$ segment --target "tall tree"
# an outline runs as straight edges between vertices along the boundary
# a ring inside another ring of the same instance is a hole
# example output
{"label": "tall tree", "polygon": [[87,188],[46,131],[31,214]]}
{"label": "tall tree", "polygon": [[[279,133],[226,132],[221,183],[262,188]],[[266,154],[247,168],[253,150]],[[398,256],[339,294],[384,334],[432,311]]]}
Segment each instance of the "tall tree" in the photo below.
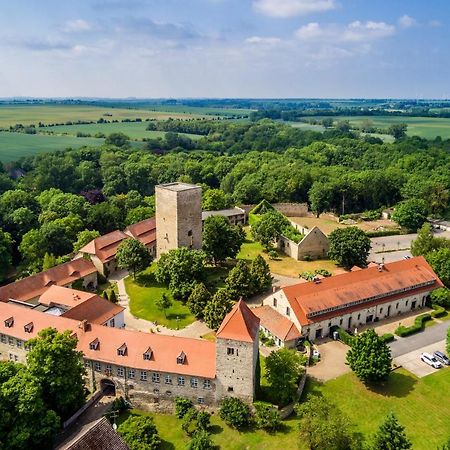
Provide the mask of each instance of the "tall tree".
{"label": "tall tree", "polygon": [[99,237],[100,237],[100,233],[98,231],[94,230],[88,230],[86,229],[77,233],[76,240],[73,245],[73,249],[75,253],[77,252],[83,247],[93,240]]}
{"label": "tall tree", "polygon": [[329,250],[328,254],[329,258],[335,261],[340,265],[347,269],[351,268],[355,265],[360,266],[364,266],[366,265],[371,246],[371,241],[363,231],[356,227],[348,227],[334,230],[329,236]]}
{"label": "tall tree", "polygon": [[428,223],[424,223],[418,232],[417,238],[411,242],[411,252],[413,256],[425,255],[436,248],[435,239],[433,235],[431,225]]}
{"label": "tall tree", "polygon": [[197,283],[191,293],[188,299],[187,305],[191,313],[194,314],[196,318],[202,318],[204,314],[205,306],[210,302],[211,298],[211,294],[203,283]]}
{"label": "tall tree", "polygon": [[378,382],[386,380],[390,374],[392,363],[392,359],[390,349],[386,343],[381,339],[373,329],[369,329],[354,340],[352,346],[348,352],[346,357],[347,363],[350,367],[361,380],[366,383]]}
{"label": "tall tree", "polygon": [[255,239],[259,241],[265,248],[270,248],[274,241],[278,240],[284,228],[289,226],[290,224],[286,217],[277,211],[270,211],[264,214],[263,214],[259,221],[258,221],[252,225],[252,233]]}
{"label": "tall tree", "polygon": [[375,434],[373,438],[371,449],[376,450],[408,450],[412,448],[412,445],[405,433],[404,428],[398,421],[394,413],[389,413]]}
{"label": "tall tree", "polygon": [[427,215],[427,208],[424,200],[412,198],[401,202],[396,205],[392,218],[396,222],[401,226],[404,227],[410,231],[413,232],[417,231],[426,221]]}
{"label": "tall tree", "polygon": [[82,360],[82,353],[76,350],[77,339],[71,336],[71,331],[60,332],[52,328],[47,328],[40,331],[37,337],[28,341],[30,349],[27,355],[27,362],[28,370],[39,382],[43,392],[43,398],[48,407],[53,410],[64,419],[68,417],[83,404],[87,393],[84,380],[85,371]]}
{"label": "tall tree", "polygon": [[204,221],[203,236],[203,243],[202,247],[205,252],[212,260],[215,263],[223,261],[227,258],[235,258],[245,240],[245,233],[241,227],[230,224],[226,217],[222,216],[210,216]]}
{"label": "tall tree", "polygon": [[226,280],[227,288],[233,298],[238,299],[241,297],[246,298],[250,297],[255,291],[255,286],[253,278],[251,274],[250,268],[246,261],[243,260],[239,260],[234,268],[230,271]]}
{"label": "tall tree", "polygon": [[450,248],[441,248],[425,255],[425,257],[428,262],[441,280],[447,287],[450,287]]}
{"label": "tall tree", "polygon": [[155,301],[155,305],[157,309],[164,312],[164,315],[167,319],[167,310],[171,307],[173,303],[169,296],[165,293],[163,293],[161,297],[156,299]]}
{"label": "tall tree", "polygon": [[135,239],[130,238],[122,241],[119,246],[116,255],[117,263],[120,268],[129,270],[133,273],[133,277],[135,280],[136,272],[141,271],[148,267],[152,263],[152,258],[148,250],[143,243]]}
{"label": "tall tree", "polygon": [[0,281],[2,281],[8,273],[12,265],[12,249],[13,243],[10,233],[5,232],[0,229]]}
{"label": "tall tree", "polygon": [[202,195],[202,206],[203,210],[222,210],[230,207],[231,205],[230,199],[224,191],[220,189],[209,189]]}
{"label": "tall tree", "polygon": [[260,293],[265,291],[272,286],[272,277],[269,265],[261,255],[257,255],[257,257],[251,262],[250,269],[250,274],[253,281],[254,286],[256,293]]}
{"label": "tall tree", "polygon": [[297,384],[300,377],[304,371],[304,366],[306,362],[305,358],[296,351],[285,348],[271,352],[266,359],[266,372],[265,376],[269,384],[273,396],[280,405],[284,405],[291,401],[297,389]]}
{"label": "tall tree", "polygon": [[233,304],[230,293],[225,289],[219,289],[214,295],[211,300],[206,306],[204,312],[204,319],[207,325],[212,329],[217,330],[220,326],[227,313],[231,310]]}
{"label": "tall tree", "polygon": [[406,135],[408,125],[405,123],[400,123],[396,124],[392,124],[388,129],[388,133],[394,137],[397,140],[404,138]]}

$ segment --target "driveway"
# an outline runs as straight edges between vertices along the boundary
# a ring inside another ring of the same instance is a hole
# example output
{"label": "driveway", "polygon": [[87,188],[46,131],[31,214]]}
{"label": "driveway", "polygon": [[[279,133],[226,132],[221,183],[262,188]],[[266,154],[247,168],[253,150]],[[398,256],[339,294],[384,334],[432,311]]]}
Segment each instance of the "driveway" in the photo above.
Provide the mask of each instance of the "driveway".
{"label": "driveway", "polygon": [[447,330],[450,326],[449,321],[442,322],[427,328],[423,331],[404,338],[396,337],[396,341],[389,344],[393,358],[396,358],[409,353],[437,343],[441,341],[445,338]]}
{"label": "driveway", "polygon": [[331,340],[318,344],[317,347],[321,355],[321,360],[317,363],[307,368],[307,374],[323,382],[336,378],[352,370],[345,364],[347,351],[349,350],[349,347],[341,342]]}
{"label": "driveway", "polygon": [[405,235],[383,236],[384,237],[371,238],[372,248],[372,252],[376,253],[378,252],[391,251],[395,250],[396,251],[410,248],[412,240],[416,239],[417,234],[407,234]]}
{"label": "driveway", "polygon": [[434,373],[438,370],[449,370],[448,368],[440,369],[435,369],[427,364],[420,360],[420,354],[423,352],[433,353],[435,351],[441,351],[445,352],[445,340],[441,340],[441,341],[428,345],[405,354],[396,358],[394,358],[394,362],[398,365],[400,365],[415,375],[420,378],[430,374]]}
{"label": "driveway", "polygon": [[382,253],[371,252],[369,255],[368,260],[372,262],[379,263],[388,263],[401,260],[408,256],[411,257],[411,253],[410,250],[399,250],[401,251],[381,252]]}

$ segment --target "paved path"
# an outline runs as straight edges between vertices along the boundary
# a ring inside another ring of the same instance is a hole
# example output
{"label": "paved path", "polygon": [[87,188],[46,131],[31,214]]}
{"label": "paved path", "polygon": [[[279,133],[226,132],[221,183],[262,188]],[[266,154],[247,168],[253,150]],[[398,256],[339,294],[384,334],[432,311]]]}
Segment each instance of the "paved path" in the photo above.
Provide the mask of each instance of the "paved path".
{"label": "paved path", "polygon": [[423,331],[404,338],[396,337],[396,341],[389,344],[391,349],[392,356],[395,358],[430,345],[440,342],[445,338],[447,330],[450,326],[450,322],[444,321],[433,326],[427,328]]}

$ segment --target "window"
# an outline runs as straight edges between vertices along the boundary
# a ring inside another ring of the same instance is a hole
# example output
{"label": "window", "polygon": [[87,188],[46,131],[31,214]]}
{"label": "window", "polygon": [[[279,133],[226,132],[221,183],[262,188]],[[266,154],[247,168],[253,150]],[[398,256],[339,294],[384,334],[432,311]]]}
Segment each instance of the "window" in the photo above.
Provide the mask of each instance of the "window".
{"label": "window", "polygon": [[206,379],[205,379],[203,383],[204,390],[205,389],[210,389],[211,387],[211,381]]}
{"label": "window", "polygon": [[379,313],[381,314],[383,310],[383,308],[380,308]]}
{"label": "window", "polygon": [[97,372],[101,371],[101,363],[99,362],[95,362],[95,371],[99,371]]}
{"label": "window", "polygon": [[110,320],[110,327],[115,327],[115,319],[114,318]]}
{"label": "window", "polygon": [[196,378],[191,378],[190,383],[192,388],[197,388],[198,386],[198,379]]}
{"label": "window", "polygon": [[178,355],[177,360],[177,364],[181,365],[184,364],[186,357],[185,353],[183,351]]}
{"label": "window", "polygon": [[396,308],[398,311],[399,307],[399,303],[396,303]]}
{"label": "window", "polygon": [[198,404],[204,404],[205,402],[203,397],[198,397]]}
{"label": "window", "polygon": [[146,381],[147,379],[147,372],[145,371],[141,371],[140,373],[140,377],[141,381]]}
{"label": "window", "polygon": [[90,362],[89,361],[85,361],[85,368],[90,369]]}
{"label": "window", "polygon": [[160,374],[158,373],[152,373],[152,381],[156,383],[159,383],[160,381]]}
{"label": "window", "polygon": [[9,359],[10,361],[14,361],[17,362],[18,360],[18,355],[17,355],[10,353],[9,354]]}
{"label": "window", "polygon": [[192,230],[189,230],[187,234],[189,235],[187,236],[192,236],[193,234]]}
{"label": "window", "polygon": [[277,305],[277,300],[274,296],[273,301],[273,305],[276,309]]}
{"label": "window", "polygon": [[289,316],[290,316],[290,308],[288,307],[286,307],[286,315]]}
{"label": "window", "polygon": [[22,348],[22,341],[18,339],[17,338],[16,343],[17,348]]}
{"label": "window", "polygon": [[406,301],[405,306],[408,306],[409,301]]}
{"label": "window", "polygon": [[122,346],[117,349],[117,352],[118,356],[125,356],[127,352],[127,347],[125,343],[123,344],[122,345]]}
{"label": "window", "polygon": [[2,334],[1,333],[0,339],[1,337],[1,342],[3,343],[7,343],[7,339],[6,335]]}
{"label": "window", "polygon": [[94,341],[90,342],[89,346],[90,350],[98,350],[99,345],[99,341],[97,337]]}
{"label": "window", "polygon": [[165,378],[165,384],[172,384],[172,379],[171,375],[166,375]]}
{"label": "window", "polygon": [[185,385],[185,381],[184,377],[180,376],[178,378],[178,384],[179,386],[183,386]]}
{"label": "window", "polygon": [[135,375],[135,370],[133,369],[128,369],[128,378],[133,379]]}
{"label": "window", "polygon": [[33,322],[31,322],[27,324],[24,327],[24,331],[28,333],[31,333],[33,329]]}
{"label": "window", "polygon": [[13,327],[14,322],[14,318],[12,317],[9,318],[4,321],[4,324],[6,328],[10,328]]}
{"label": "window", "polygon": [[341,318],[339,322],[340,325],[344,324],[343,323],[343,319]]}
{"label": "window", "polygon": [[234,348],[227,348],[227,355],[234,355]]}
{"label": "window", "polygon": [[358,320],[360,320],[361,314],[358,314],[357,319]]}
{"label": "window", "polygon": [[8,337],[8,341],[9,345],[14,346],[14,339],[12,337]]}
{"label": "window", "polygon": [[117,370],[117,375],[121,377],[124,377],[125,372],[123,367],[118,367]]}
{"label": "window", "polygon": [[229,392],[233,392],[234,390],[235,389],[231,386],[229,386],[227,390]]}
{"label": "window", "polygon": [[111,376],[112,372],[112,366],[109,364],[106,365],[105,373],[109,376]]}
{"label": "window", "polygon": [[152,349],[149,347],[143,355],[143,359],[146,360],[150,360],[152,355]]}

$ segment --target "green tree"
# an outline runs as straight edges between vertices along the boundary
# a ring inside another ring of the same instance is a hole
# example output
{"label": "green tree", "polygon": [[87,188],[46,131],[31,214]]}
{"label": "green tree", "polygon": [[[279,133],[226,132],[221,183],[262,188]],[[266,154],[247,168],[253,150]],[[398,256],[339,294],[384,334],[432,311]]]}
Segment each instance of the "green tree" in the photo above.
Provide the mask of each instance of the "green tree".
{"label": "green tree", "polygon": [[109,301],[115,304],[119,301],[118,300],[115,292],[114,289],[111,289],[110,295],[109,297]]}
{"label": "green tree", "polygon": [[226,286],[230,293],[233,298],[238,299],[241,297],[245,298],[249,298],[255,291],[255,285],[250,269],[249,265],[243,260],[239,260],[234,268],[230,271],[226,280]]}
{"label": "green tree", "polygon": [[76,240],[73,245],[73,250],[75,253],[77,252],[83,247],[93,240],[99,237],[100,237],[100,233],[98,231],[94,230],[90,230],[84,229],[86,230],[80,231],[77,233]]}
{"label": "green tree", "polygon": [[147,206],[138,206],[128,211],[125,222],[126,225],[131,225],[142,221],[149,218],[153,217],[155,213],[154,208]]}
{"label": "green tree", "polygon": [[347,133],[350,131],[351,125],[350,127],[350,122],[347,120],[339,120],[336,124],[336,129],[341,132],[343,133]]}
{"label": "green tree", "polygon": [[257,402],[254,405],[256,411],[255,420],[257,428],[266,430],[272,432],[276,431],[280,428],[282,423],[280,415],[277,409],[270,404]]}
{"label": "green tree", "polygon": [[373,438],[371,449],[376,450],[407,450],[412,448],[412,445],[405,433],[404,428],[398,421],[396,417],[393,413],[389,413],[375,434]]}
{"label": "green tree", "polygon": [[272,286],[272,277],[269,265],[261,255],[257,255],[257,257],[251,262],[250,267],[250,273],[254,286],[255,292],[258,293],[264,292]]}
{"label": "green tree", "polygon": [[53,254],[45,253],[43,261],[42,270],[47,270],[53,267],[57,264],[55,256]]}
{"label": "green tree", "polygon": [[200,431],[195,432],[191,440],[188,444],[186,448],[188,450],[213,450],[216,448],[214,445],[208,432],[203,430],[198,430]]}
{"label": "green tree", "polygon": [[113,145],[117,147],[124,147],[128,145],[129,143],[130,138],[126,135],[125,134],[120,132],[115,132],[117,133],[113,133],[109,134],[105,140],[105,144],[109,145]]}
{"label": "green tree", "polygon": [[447,354],[450,354],[450,328],[447,329],[446,344],[446,348]]}
{"label": "green tree", "polygon": [[230,293],[225,289],[219,289],[214,295],[211,300],[206,306],[204,312],[204,319],[207,325],[212,329],[217,330],[220,326],[227,313],[231,310],[233,304]]}
{"label": "green tree", "polygon": [[184,414],[182,422],[182,428],[190,437],[197,431],[201,430],[208,431],[210,427],[210,419],[211,415],[206,411],[198,411],[193,407],[192,407]]}
{"label": "green tree", "polygon": [[410,231],[413,232],[417,231],[426,221],[427,215],[427,208],[424,200],[412,198],[401,202],[396,205],[392,218],[396,222],[401,226],[404,227]]}
{"label": "green tree", "polygon": [[221,419],[228,425],[233,428],[240,430],[248,426],[250,422],[251,416],[250,409],[248,405],[238,398],[234,397],[227,397],[221,401],[219,413]]}
{"label": "green tree", "polygon": [[392,124],[388,129],[388,133],[394,137],[397,140],[404,138],[406,135],[408,125],[405,123],[400,123],[396,124]]}
{"label": "green tree", "polygon": [[411,252],[413,256],[418,256],[427,254],[431,251],[436,249],[436,244],[435,239],[432,232],[432,226],[428,223],[424,223],[418,231],[417,238],[411,242]]}
{"label": "green tree", "polygon": [[364,266],[366,265],[371,246],[371,241],[363,231],[356,227],[348,227],[334,230],[329,236],[329,250],[328,254],[329,258],[335,261],[340,265],[347,269],[351,268],[355,265],[360,266]]}
{"label": "green tree", "polygon": [[155,306],[156,306],[158,310],[163,311],[166,318],[167,318],[167,310],[171,307],[173,302],[172,301],[169,296],[165,293],[163,293],[161,297],[156,299],[155,302]]}
{"label": "green tree", "polygon": [[425,255],[426,259],[443,283],[448,287],[450,287],[450,248],[441,248]]}
{"label": "green tree", "polygon": [[135,239],[130,238],[122,241],[117,249],[116,258],[119,267],[131,271],[135,280],[136,272],[141,271],[148,267],[152,263],[152,258],[148,250],[143,243]]}
{"label": "green tree", "polygon": [[301,443],[311,450],[319,450],[323,449],[332,450],[354,450],[361,449],[360,440],[356,434],[352,432],[350,421],[340,410],[327,399],[321,396],[317,396],[309,395],[306,400],[298,404],[295,408],[296,414],[299,419],[299,437]]}
{"label": "green tree", "polygon": [[179,299],[187,300],[196,283],[203,280],[205,275],[205,253],[199,250],[192,250],[182,247],[182,248],[171,250],[161,256],[157,263],[155,271],[155,277],[158,283],[162,283],[168,286],[174,298]]}
{"label": "green tree", "polygon": [[10,362],[0,362],[0,443],[4,444],[1,448],[14,450],[43,449],[49,448],[49,444],[59,430],[60,422],[58,415],[45,404],[43,391],[40,380],[31,374],[24,366]]}
{"label": "green tree", "polygon": [[187,305],[191,313],[197,318],[202,318],[204,313],[205,306],[211,301],[211,294],[203,283],[197,283],[188,298]]}
{"label": "green tree", "polygon": [[441,306],[445,308],[450,308],[450,289],[443,287],[444,288],[439,288],[432,291],[430,295],[431,304]]}
{"label": "green tree", "polygon": [[320,216],[320,214],[331,209],[331,205],[333,194],[333,187],[330,183],[326,183],[321,181],[315,181],[310,189],[308,193],[308,198],[312,211],[316,214],[316,218]]}
{"label": "green tree", "polygon": [[298,381],[304,370],[305,358],[296,351],[287,348],[283,348],[272,352],[266,359],[266,371],[265,376],[270,386],[271,393],[278,404],[284,405],[291,401],[297,389]]}
{"label": "green tree", "polygon": [[43,398],[48,407],[53,410],[65,420],[84,403],[86,395],[85,383],[83,378],[85,371],[82,360],[82,353],[76,350],[77,339],[71,336],[72,332],[68,330],[62,333],[52,328],[47,328],[40,331],[37,337],[28,341],[30,349],[27,355],[27,362],[28,370],[39,382],[43,392]]}
{"label": "green tree", "polygon": [[181,419],[187,414],[190,409],[194,409],[194,406],[191,400],[181,397],[176,397],[175,400],[175,414],[177,418]]}
{"label": "green tree", "polygon": [[381,339],[373,329],[369,329],[354,340],[351,348],[347,353],[346,359],[347,363],[360,380],[366,383],[374,383],[386,380],[390,374],[392,363],[392,359],[389,346]]}
{"label": "green tree", "polygon": [[118,427],[118,432],[131,450],[156,450],[160,448],[161,440],[158,434],[156,426],[153,421],[153,418],[145,415],[132,416],[132,415]]}
{"label": "green tree", "polygon": [[267,249],[269,249],[274,241],[278,240],[283,231],[284,228],[290,225],[288,219],[283,215],[276,211],[270,211],[264,214],[263,214],[260,220],[253,224],[252,229],[252,236],[258,241]]}
{"label": "green tree", "polygon": [[107,202],[103,202],[89,207],[87,218],[87,223],[90,229],[99,231],[101,235],[106,234],[114,230],[123,228],[122,211],[118,207]]}
{"label": "green tree", "polygon": [[203,242],[202,247],[205,252],[212,260],[214,264],[223,261],[227,258],[235,258],[245,240],[245,233],[241,227],[230,224],[228,220],[223,216],[211,216],[205,219],[202,238]]}
{"label": "green tree", "polygon": [[202,209],[207,211],[214,210],[222,210],[230,207],[231,205],[230,199],[228,195],[224,191],[220,189],[209,189],[202,195]]}
{"label": "green tree", "polygon": [[12,266],[12,252],[13,242],[10,234],[0,229],[0,281],[4,280]]}
{"label": "green tree", "polygon": [[322,124],[324,128],[331,128],[333,125],[333,118],[329,117],[322,119]]}

